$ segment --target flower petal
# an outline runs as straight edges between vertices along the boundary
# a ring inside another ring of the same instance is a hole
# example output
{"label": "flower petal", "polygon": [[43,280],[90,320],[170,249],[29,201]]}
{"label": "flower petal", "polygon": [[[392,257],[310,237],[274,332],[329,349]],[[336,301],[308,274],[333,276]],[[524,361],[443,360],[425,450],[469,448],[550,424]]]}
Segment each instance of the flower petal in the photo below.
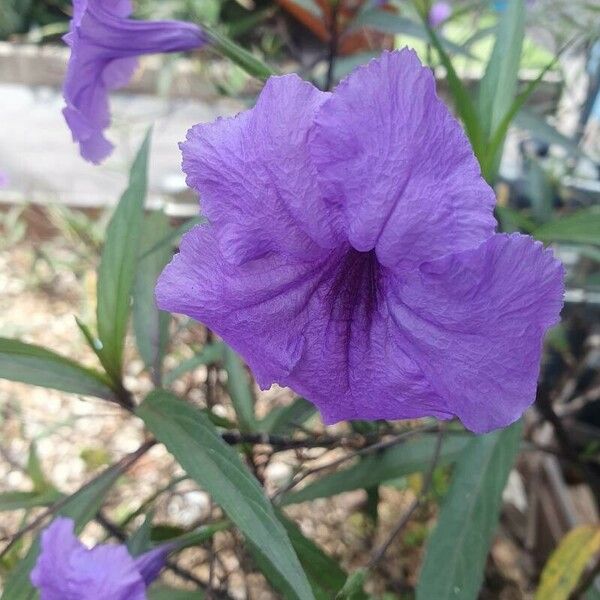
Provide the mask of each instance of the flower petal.
{"label": "flower petal", "polygon": [[205,324],[217,333],[246,359],[262,387],[267,387],[292,369],[300,356],[304,342],[302,332],[308,318],[306,307],[319,274],[319,265],[312,261],[291,263],[286,257],[274,254],[237,266],[226,261],[218,249],[213,227],[195,227],[182,238],[179,253],[165,269],[159,278],[156,289],[157,304],[161,309],[185,314]]}
{"label": "flower petal", "polygon": [[355,71],[340,84],[318,112],[309,142],[310,151],[317,167],[321,183],[330,203],[342,208],[350,243],[359,251],[375,249],[382,264],[407,268],[418,266],[421,262],[477,246],[493,233],[495,225],[492,210],[495,200],[493,192],[481,177],[479,167],[461,127],[436,95],[434,79],[430,69],[422,67],[414,51],[405,50],[386,54]]}
{"label": "flower petal", "polygon": [[74,533],[74,522],[69,518],[57,517],[41,534],[41,546],[40,553],[35,566],[31,572],[30,577],[32,584],[41,591],[41,600],[71,600],[65,593],[65,584],[70,574],[69,560],[72,555],[77,552],[85,549]]}
{"label": "flower petal", "polygon": [[458,416],[466,427],[478,434],[513,423],[534,400],[543,339],[546,330],[557,322],[562,305],[563,285],[563,268],[550,251],[527,235],[494,235],[480,247],[424,264],[419,272],[404,278],[388,297],[391,315],[405,339],[405,344],[451,412]]}
{"label": "flower petal", "polygon": [[205,40],[201,30],[193,24],[174,21],[145,22],[126,18],[131,13],[131,3],[127,0],[79,0],[74,5],[74,15],[69,32],[63,39],[72,49],[63,91],[66,103],[63,113],[84,158],[96,163],[104,159],[112,151],[112,146],[104,136],[103,131],[110,123],[108,104],[108,91],[127,84],[136,68],[138,55],[188,50],[203,45]]}
{"label": "flower petal", "polygon": [[157,304],[162,309],[185,314],[206,324],[244,357],[263,389],[274,382],[291,387],[317,405],[327,423],[352,418],[414,418],[431,414],[445,419],[451,416],[419,367],[396,342],[394,326],[377,298],[381,294],[370,270],[377,268],[371,257],[361,255],[348,247],[333,250],[322,260],[293,261],[282,255],[272,254],[237,266],[225,261],[216,247],[211,227],[198,227],[184,237],[180,252],[160,276],[156,292]]}
{"label": "flower petal", "polygon": [[281,77],[272,77],[266,84],[254,108],[233,118],[219,119],[214,123],[197,125],[188,132],[187,141],[182,144],[183,165],[188,185],[200,193],[203,212],[214,227],[223,256],[231,262],[239,264],[276,250],[293,256],[312,257],[323,255],[323,249],[333,246],[335,217],[320,203],[315,172],[307,154],[306,137],[316,111],[328,96],[294,74]]}
{"label": "flower petal", "polygon": [[90,550],[84,549],[74,553],[69,562],[71,570],[68,581],[68,589],[73,598],[84,598],[91,600],[146,600],[145,585],[142,575],[138,572],[135,562],[124,545],[107,544],[97,546]]}

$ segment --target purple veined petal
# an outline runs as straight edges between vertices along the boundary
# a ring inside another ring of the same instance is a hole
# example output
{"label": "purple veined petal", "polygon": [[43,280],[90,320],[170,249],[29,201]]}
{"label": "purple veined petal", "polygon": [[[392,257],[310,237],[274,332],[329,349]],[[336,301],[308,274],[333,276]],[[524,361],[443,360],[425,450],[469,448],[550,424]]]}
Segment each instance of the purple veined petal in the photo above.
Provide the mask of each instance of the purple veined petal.
{"label": "purple veined petal", "polygon": [[90,550],[85,549],[72,554],[70,561],[69,590],[76,599],[85,598],[89,600],[147,600],[145,583],[143,577],[137,570],[135,561],[129,554],[125,546],[114,544],[106,544],[97,546]]}
{"label": "purple veined petal", "polygon": [[390,335],[387,315],[374,279],[380,277],[374,254],[363,255],[346,246],[332,251],[320,261],[292,261],[287,256],[273,254],[239,265],[232,265],[221,255],[210,227],[197,227],[184,236],[179,253],[160,276],[156,292],[157,304],[162,309],[185,314],[204,323],[217,333],[246,359],[261,387],[266,388],[274,382],[290,386],[317,405],[327,423],[353,418],[413,418],[430,415],[446,419],[451,416],[417,365]]}
{"label": "purple veined petal", "polygon": [[40,591],[40,600],[107,600],[147,600],[145,591],[146,587],[142,573],[138,569],[136,563],[123,545],[111,544],[97,546],[91,550],[86,548],[74,534],[74,523],[72,519],[57,517],[41,535],[40,553],[30,577],[32,584]]}
{"label": "purple veined petal", "polygon": [[562,265],[551,252],[528,236],[496,234],[478,248],[423,264],[422,268],[393,287],[389,299],[390,313],[403,336],[405,344],[451,412],[460,418],[468,429],[480,433],[508,425],[517,420],[534,401],[544,334],[550,327],[558,322],[564,289]]}
{"label": "purple veined petal", "polygon": [[437,27],[445,21],[451,16],[452,12],[452,7],[448,2],[440,1],[441,2],[436,2],[432,5],[428,15],[428,20],[431,27]]}
{"label": "purple veined petal", "polygon": [[227,260],[238,264],[261,256],[274,250],[296,256],[309,258],[323,255],[323,249],[336,244],[336,214],[321,202],[314,168],[307,153],[306,138],[316,112],[328,95],[294,75],[269,78],[254,108],[235,117],[195,126],[188,132],[187,141],[182,144],[183,166],[188,185],[200,193],[202,210],[212,224],[223,255]]}
{"label": "purple veined petal", "polygon": [[350,243],[360,252],[375,249],[382,264],[407,269],[414,268],[424,261],[477,246],[493,233],[496,224],[492,212],[495,201],[494,193],[482,178],[479,167],[463,130],[436,95],[434,79],[430,69],[422,67],[414,51],[405,49],[399,52],[388,52],[355,71],[342,81],[318,112],[309,141],[309,145],[326,198],[343,204],[344,218]]}
{"label": "purple veined petal", "polygon": [[41,600],[71,600],[66,594],[65,585],[69,578],[70,572],[70,559],[73,554],[86,549],[74,534],[74,522],[70,519],[58,517],[41,533],[40,553],[36,564],[31,572],[30,577],[32,584],[41,591]]}
{"label": "purple veined petal", "polygon": [[104,136],[104,130],[110,125],[110,115],[108,105],[108,91],[126,85],[134,73],[137,63],[137,57],[144,54],[190,50],[204,45],[206,41],[202,31],[193,24],[175,21],[144,22],[127,18],[131,11],[131,3],[126,0],[75,0],[74,13],[69,32],[63,39],[72,49],[63,90],[66,106],[63,113],[75,141],[79,143],[82,157],[95,163],[101,162],[112,151],[112,146]]}

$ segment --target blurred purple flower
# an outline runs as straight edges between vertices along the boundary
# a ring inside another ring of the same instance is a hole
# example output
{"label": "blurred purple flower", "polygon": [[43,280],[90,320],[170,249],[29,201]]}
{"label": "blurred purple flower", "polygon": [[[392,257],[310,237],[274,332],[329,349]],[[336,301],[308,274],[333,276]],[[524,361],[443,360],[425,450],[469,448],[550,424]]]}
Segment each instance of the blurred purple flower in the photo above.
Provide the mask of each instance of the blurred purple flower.
{"label": "blurred purple flower", "polygon": [[1,171],[0,172],[0,188],[3,188],[8,186],[10,181],[8,176],[5,172]]}
{"label": "blurred purple flower", "polygon": [[452,12],[452,8],[448,2],[442,2],[436,2],[432,5],[428,15],[428,21],[431,27],[435,28],[437,27],[449,18]]}
{"label": "blurred purple flower", "polygon": [[108,104],[108,91],[127,85],[136,68],[138,55],[189,50],[203,45],[205,41],[202,31],[193,24],[175,21],[164,21],[148,22],[129,19],[132,9],[131,0],[73,0],[74,13],[69,32],[63,39],[72,49],[63,91],[66,104],[63,113],[75,141],[79,143],[81,155],[87,160],[98,163],[109,155],[113,147],[102,133],[110,125],[110,116]]}
{"label": "blurred purple flower", "polygon": [[40,590],[40,600],[146,600],[146,589],[158,576],[165,563],[167,555],[173,548],[168,543],[133,559],[124,545],[107,544],[88,549],[74,536],[74,522],[70,519],[57,517],[42,534],[40,554],[31,575],[32,584]]}
{"label": "blurred purple flower", "polygon": [[155,295],[160,308],[188,315],[206,324],[244,356],[263,389],[273,382],[287,385],[316,404],[328,424],[347,419],[391,419],[430,416],[447,419],[457,415],[470,430],[482,432],[513,423],[534,400],[543,335],[557,320],[562,304],[563,268],[548,250],[528,236],[495,234],[494,193],[483,179],[463,129],[437,97],[431,70],[422,67],[414,51],[389,52],[355,71],[331,93],[322,92],[293,75],[270,78],[253,109],[232,118],[192,127],[181,150],[188,184],[200,192],[203,211],[211,225],[193,228],[183,239],[180,252],[161,274]]}

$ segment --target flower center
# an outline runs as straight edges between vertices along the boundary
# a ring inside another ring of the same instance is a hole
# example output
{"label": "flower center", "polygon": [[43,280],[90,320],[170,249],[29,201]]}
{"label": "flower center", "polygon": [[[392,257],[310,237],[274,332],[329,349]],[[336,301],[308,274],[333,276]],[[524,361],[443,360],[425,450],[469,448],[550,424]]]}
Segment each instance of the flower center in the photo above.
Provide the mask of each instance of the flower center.
{"label": "flower center", "polygon": [[337,269],[328,295],[331,303],[331,314],[335,320],[363,322],[366,326],[370,325],[373,314],[377,307],[379,294],[380,272],[379,264],[374,250],[366,252],[360,252],[351,248],[345,255]]}

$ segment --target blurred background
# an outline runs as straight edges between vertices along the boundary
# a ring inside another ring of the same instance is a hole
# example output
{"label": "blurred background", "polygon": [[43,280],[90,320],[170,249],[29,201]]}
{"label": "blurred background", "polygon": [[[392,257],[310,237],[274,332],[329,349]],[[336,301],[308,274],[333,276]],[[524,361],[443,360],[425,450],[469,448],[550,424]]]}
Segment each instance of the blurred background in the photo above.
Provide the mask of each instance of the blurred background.
{"label": "blurred background", "polygon": [[[526,86],[551,64],[524,108],[516,115],[507,137],[495,187],[498,200],[497,217],[504,231],[524,231],[553,246],[567,269],[567,291],[562,323],[549,334],[535,410],[527,417],[524,447],[506,490],[500,530],[489,557],[481,599],[532,598],[545,562],[570,529],[580,524],[599,524],[600,467],[600,5],[597,0],[534,0],[528,2],[526,32],[519,71],[519,86]],[[148,125],[154,124],[148,209],[162,208],[176,226],[197,215],[197,200],[184,184],[177,145],[192,124],[235,113],[253,104],[260,83],[208,48],[194,54],[144,57],[132,84],[111,96],[113,155],[99,167],[83,162],[63,120],[61,89],[68,53],[60,38],[67,30],[72,8],[67,0],[0,0],[0,334],[43,345],[72,357],[93,358],[74,324],[74,315],[89,316],[94,312],[95,270],[109,212],[126,183],[130,163]],[[295,72],[323,87],[329,77],[334,82],[386,48],[412,46],[437,75],[439,94],[452,99],[445,72],[413,5],[402,0],[345,0],[337,6],[322,0],[139,0],[135,14],[138,18],[174,18],[210,24],[282,72]],[[30,492],[37,470],[60,491],[71,491],[116,457],[139,446],[141,427],[104,403],[82,402],[66,394],[0,380],[0,539],[8,540],[29,508],[12,502],[14,489]],[[423,484],[421,475],[393,477],[393,471],[384,473],[376,488],[317,491],[289,509],[304,531],[349,569],[362,563],[375,535],[397,516]],[[139,516],[141,499],[164,488],[156,507],[157,537],[201,521],[214,510],[208,495],[181,476],[167,454],[157,448],[136,465],[110,497],[111,518],[129,523]],[[460,78],[473,91],[484,72],[506,1],[450,2],[451,13],[435,26]],[[383,599],[410,598],[427,535],[448,484],[448,469],[439,467],[427,501],[382,566],[377,589]],[[275,598],[231,537],[223,539],[218,576],[233,598]],[[285,485],[299,464],[318,466],[336,457],[335,452],[308,451],[280,453],[263,468],[267,490]],[[176,350],[167,358],[166,367],[181,365],[205,342],[205,332],[179,324]],[[206,401],[210,368],[196,360],[177,384],[179,394]],[[258,412],[291,401],[287,390],[256,392]],[[144,392],[143,363],[132,358],[126,371],[129,390]],[[201,575],[207,569],[206,552],[194,549],[184,556],[185,566]],[[1,557],[0,576],[20,560],[18,551]],[[600,598],[588,573],[586,599]],[[339,54],[330,61],[332,31],[339,43]],[[230,410],[223,390],[222,416]],[[337,30],[331,29],[332,14],[337,16]]]}

